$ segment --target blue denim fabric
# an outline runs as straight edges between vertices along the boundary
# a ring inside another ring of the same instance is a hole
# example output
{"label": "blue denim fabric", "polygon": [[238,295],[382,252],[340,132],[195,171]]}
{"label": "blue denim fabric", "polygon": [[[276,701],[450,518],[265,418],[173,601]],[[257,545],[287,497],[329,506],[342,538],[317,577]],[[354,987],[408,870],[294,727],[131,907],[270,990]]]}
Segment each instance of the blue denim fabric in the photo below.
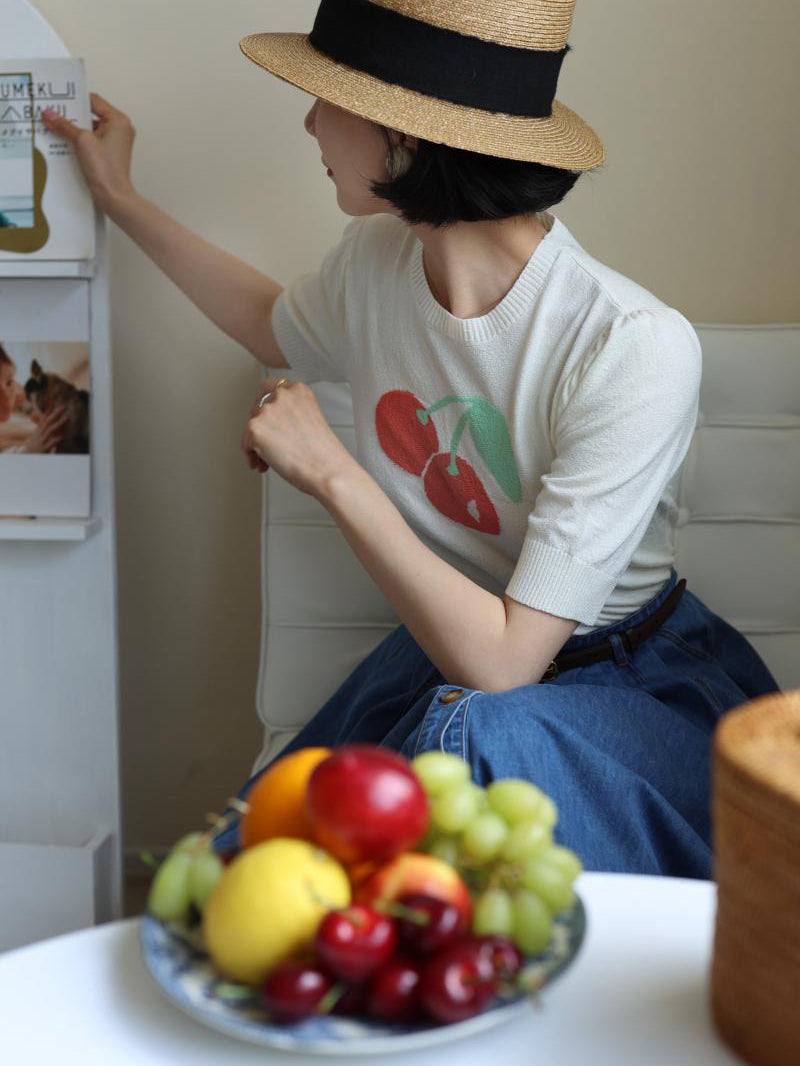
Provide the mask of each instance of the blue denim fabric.
{"label": "blue denim fabric", "polygon": [[[552,797],[560,813],[555,839],[577,851],[587,869],[707,878],[711,876],[710,759],[712,733],[720,716],[727,710],[778,688],[769,670],[746,639],[687,590],[664,624],[629,656],[618,634],[651,616],[673,589],[678,578],[674,571],[666,584],[643,608],[618,623],[569,640],[563,650],[579,649],[610,637],[616,658],[566,672],[549,682],[493,693],[448,685],[402,624],[370,653],[281,754],[308,746],[368,742],[385,745],[410,757],[429,749],[451,752],[467,759],[478,784],[510,776],[531,780]],[[215,843],[220,851],[237,847],[235,825]],[[441,698],[454,690],[462,694],[447,704]],[[243,798],[260,773],[245,784],[240,794]]]}

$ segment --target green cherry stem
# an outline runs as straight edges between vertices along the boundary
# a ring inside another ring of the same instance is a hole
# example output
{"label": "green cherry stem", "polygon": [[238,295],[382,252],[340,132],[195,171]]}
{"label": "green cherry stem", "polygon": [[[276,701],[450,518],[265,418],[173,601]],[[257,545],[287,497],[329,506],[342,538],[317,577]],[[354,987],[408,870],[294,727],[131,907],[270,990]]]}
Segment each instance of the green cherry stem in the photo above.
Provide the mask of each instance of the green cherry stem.
{"label": "green cherry stem", "polygon": [[316,1009],[316,1013],[321,1014],[330,1014],[338,1003],[346,991],[348,987],[346,983],[341,981],[333,984],[319,1002]]}
{"label": "green cherry stem", "polygon": [[429,407],[424,409],[418,409],[416,412],[417,418],[422,425],[427,425],[432,414],[438,410],[453,403],[466,404],[471,407],[476,399],[481,398],[446,396]]}
{"label": "green cherry stem", "polygon": [[424,911],[418,908],[411,907],[396,901],[387,901],[383,900],[377,902],[373,907],[388,916],[405,919],[417,925],[424,926],[430,924],[430,916]]}
{"label": "green cherry stem", "polygon": [[460,419],[457,425],[452,438],[450,450],[451,460],[448,466],[448,473],[454,476],[458,476],[460,474],[457,463],[457,450],[466,425],[469,418],[469,412],[465,412]]}

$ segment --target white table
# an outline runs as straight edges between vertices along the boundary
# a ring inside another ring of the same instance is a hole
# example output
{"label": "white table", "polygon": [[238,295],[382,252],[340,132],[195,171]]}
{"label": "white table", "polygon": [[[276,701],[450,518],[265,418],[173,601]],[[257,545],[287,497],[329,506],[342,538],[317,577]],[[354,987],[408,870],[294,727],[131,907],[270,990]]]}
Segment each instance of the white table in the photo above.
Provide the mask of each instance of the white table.
{"label": "white table", "polygon": [[[742,1066],[718,1041],[708,1015],[708,974],[715,903],[715,887],[709,882],[606,874],[584,874],[577,883],[588,912],[588,934],[583,949],[571,968],[543,995],[542,1009],[479,1036],[400,1056],[382,1056],[380,1062],[434,1066],[585,1066]],[[147,973],[138,948],[138,920],[130,919],[67,935],[0,955],[0,1044],[3,1062],[15,1066],[98,1064],[105,1066],[247,1066],[268,1063],[283,1066],[319,1066],[321,1059],[275,1052],[227,1038],[185,1016],[165,998]],[[379,1057],[359,1059],[366,1066]]]}

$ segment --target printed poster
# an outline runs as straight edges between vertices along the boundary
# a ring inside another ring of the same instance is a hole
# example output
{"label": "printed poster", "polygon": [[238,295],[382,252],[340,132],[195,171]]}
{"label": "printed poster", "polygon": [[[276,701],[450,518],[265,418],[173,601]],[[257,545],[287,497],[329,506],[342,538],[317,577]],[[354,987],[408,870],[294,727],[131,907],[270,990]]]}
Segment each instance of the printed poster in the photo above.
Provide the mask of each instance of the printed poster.
{"label": "printed poster", "polygon": [[84,128],[91,128],[91,115],[83,62],[72,58],[0,60],[0,260],[42,259],[51,260],[86,260],[94,257],[95,215],[93,204],[72,147],[67,141],[47,131],[41,121],[41,111],[51,108]]}
{"label": "printed poster", "polygon": [[0,279],[0,517],[89,517],[91,512],[91,378],[89,346],[89,294],[87,281],[46,279]]}

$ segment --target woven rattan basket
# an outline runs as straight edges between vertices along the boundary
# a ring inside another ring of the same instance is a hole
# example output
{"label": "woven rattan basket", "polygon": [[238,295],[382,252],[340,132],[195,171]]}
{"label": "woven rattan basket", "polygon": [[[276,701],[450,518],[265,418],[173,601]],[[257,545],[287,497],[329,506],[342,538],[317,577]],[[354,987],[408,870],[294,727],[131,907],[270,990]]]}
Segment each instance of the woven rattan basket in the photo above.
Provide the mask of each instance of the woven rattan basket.
{"label": "woven rattan basket", "polygon": [[713,817],[718,898],[711,979],[712,1012],[719,1034],[731,1049],[753,1066],[800,1066],[800,690],[760,698],[724,716],[715,736]]}

